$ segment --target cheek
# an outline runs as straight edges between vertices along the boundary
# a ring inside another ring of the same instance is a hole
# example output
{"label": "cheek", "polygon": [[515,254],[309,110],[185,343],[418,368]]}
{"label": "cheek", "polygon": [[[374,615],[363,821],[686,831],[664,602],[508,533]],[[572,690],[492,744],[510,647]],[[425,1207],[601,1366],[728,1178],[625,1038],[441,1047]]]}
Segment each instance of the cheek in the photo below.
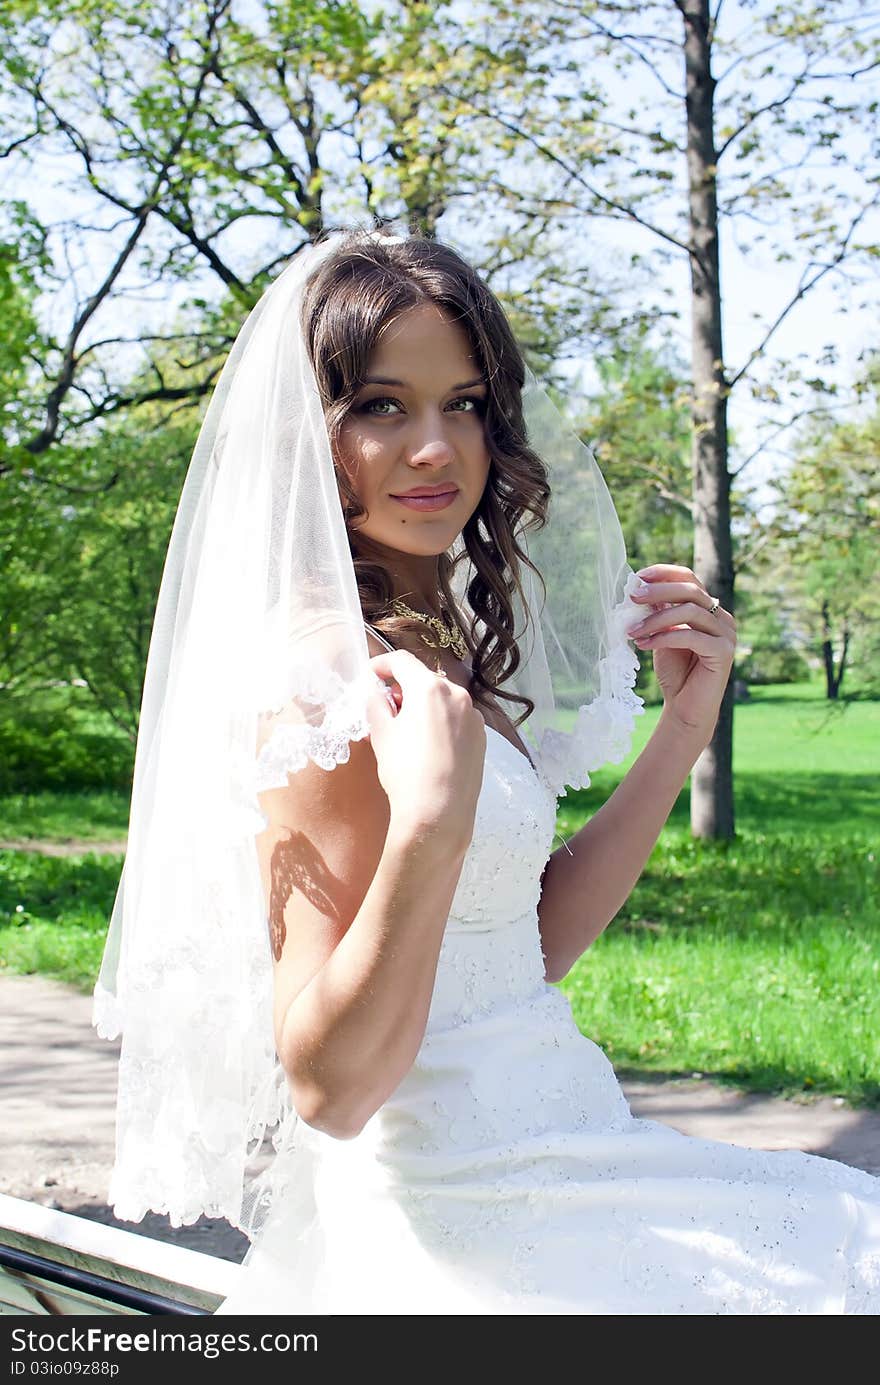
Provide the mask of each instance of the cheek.
{"label": "cheek", "polygon": [[484,463],[487,469],[490,461],[485,422],[482,418],[476,418],[471,421],[464,437],[463,444],[468,450],[474,459],[478,459]]}
{"label": "cheek", "polygon": [[347,474],[352,480],[352,484],[369,486],[371,474],[378,473],[382,466],[387,449],[383,447],[382,442],[361,427],[349,427],[342,430],[339,436],[338,449],[338,456]]}
{"label": "cheek", "polygon": [[491,456],[485,434],[481,427],[479,436],[474,438],[472,448],[473,466],[481,473],[484,484],[488,478],[491,468]]}
{"label": "cheek", "polygon": [[338,485],[343,480],[348,487],[360,498],[363,492],[364,472],[362,461],[356,450],[345,444],[344,439],[340,438],[337,444],[334,454],[334,467]]}

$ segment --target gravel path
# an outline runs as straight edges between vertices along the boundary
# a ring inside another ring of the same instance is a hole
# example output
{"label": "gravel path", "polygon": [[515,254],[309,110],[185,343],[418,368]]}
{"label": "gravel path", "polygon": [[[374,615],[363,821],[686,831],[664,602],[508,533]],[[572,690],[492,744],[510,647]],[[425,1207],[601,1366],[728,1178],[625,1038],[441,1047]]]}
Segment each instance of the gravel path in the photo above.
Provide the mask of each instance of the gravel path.
{"label": "gravel path", "polygon": [[[150,1215],[139,1225],[117,1222],[105,1201],[113,1154],[115,1075],[118,1045],[99,1039],[90,1025],[91,1000],[66,986],[37,977],[0,975],[0,1191],[238,1261],[249,1243],[226,1222],[203,1220],[193,1227],[171,1230],[165,1218]],[[623,1086],[635,1114],[664,1122],[689,1134],[765,1149],[798,1148],[842,1161],[880,1175],[880,1112],[850,1109],[840,1099],[822,1098],[798,1103],[762,1095],[741,1094],[703,1079],[623,1078]]]}

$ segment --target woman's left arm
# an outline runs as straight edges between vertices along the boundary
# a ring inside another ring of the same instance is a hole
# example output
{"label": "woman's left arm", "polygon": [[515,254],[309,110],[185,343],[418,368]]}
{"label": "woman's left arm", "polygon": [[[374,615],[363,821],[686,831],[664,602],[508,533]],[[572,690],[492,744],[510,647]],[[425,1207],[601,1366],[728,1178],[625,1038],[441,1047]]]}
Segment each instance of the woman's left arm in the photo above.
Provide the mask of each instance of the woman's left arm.
{"label": "woman's left arm", "polygon": [[647,607],[646,619],[628,632],[638,646],[654,650],[654,668],[664,699],[663,711],[649,742],[609,799],[570,840],[552,854],[544,871],[538,915],[546,978],[552,982],[559,981],[620,910],[634,887],[696,759],[712,739],[736,648],[736,624],[732,615],[719,606],[713,613],[712,599],[690,568],[659,564],[640,570],[644,588],[632,597]]}

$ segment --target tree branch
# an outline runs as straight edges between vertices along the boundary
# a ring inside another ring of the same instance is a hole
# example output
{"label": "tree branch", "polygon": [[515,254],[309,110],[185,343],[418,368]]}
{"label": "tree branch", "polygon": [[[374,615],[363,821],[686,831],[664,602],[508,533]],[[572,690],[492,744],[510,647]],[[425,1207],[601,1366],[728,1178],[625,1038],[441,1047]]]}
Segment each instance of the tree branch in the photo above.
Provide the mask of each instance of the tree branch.
{"label": "tree branch", "polygon": [[47,399],[45,424],[38,434],[25,443],[26,450],[36,456],[48,449],[57,434],[61,404],[68,393],[74,377],[76,357],[76,344],[83,329],[106,298],[113,284],[121,272],[144,230],[150,209],[146,206],[136,220],[135,226],[128,240],[99,288],[88,300],[73,325],[63,352],[62,363],[56,382]]}
{"label": "tree branch", "polygon": [[161,386],[154,389],[131,394],[108,394],[87,413],[77,418],[77,426],[79,427],[128,407],[135,407],[146,403],[177,400],[189,403],[209,393],[213,388],[223,364],[217,364],[203,380],[184,386]]}
{"label": "tree branch", "polygon": [[728,379],[727,387],[730,392],[740,380],[744,378],[754,363],[764,352],[770,340],[800,300],[804,298],[808,292],[843,261],[848,252],[850,243],[856,230],[871,209],[880,203],[880,192],[858,211],[851,221],[845,236],[832,260],[818,268],[812,277],[807,277],[809,270],[802,277],[798,289],[767,330],[758,345],[751,353],[742,367]]}
{"label": "tree branch", "polygon": [[721,145],[717,152],[717,162],[719,162],[729,147],[753,124],[763,115],[786,106],[794,94],[807,78],[806,69],[799,76],[793,79],[788,91],[782,96],[750,113]]}
{"label": "tree branch", "polygon": [[25,472],[29,480],[41,485],[54,488],[69,494],[88,496],[93,497],[109,491],[120,479],[120,472],[114,472],[108,480],[94,487],[79,486],[60,481],[56,477],[42,475],[30,468]]}
{"label": "tree branch", "polygon": [[[184,112],[178,131],[164,157],[148,194],[134,214],[135,225],[129,238],[101,285],[90,297],[76,319],[64,347],[60,371],[47,400],[46,421],[40,432],[25,444],[26,450],[36,456],[49,448],[58,433],[61,405],[72,385],[75,369],[77,343],[82,332],[106,298],[142,235],[151,212],[157,209],[160,194],[170,169],[181,148],[201,99],[205,82],[212,66],[213,56],[210,52],[203,65],[190,101]],[[92,187],[96,183],[91,156],[87,143],[51,106],[47,99],[45,104],[83,159]],[[232,0],[215,0],[208,14],[207,43],[209,47],[213,41],[217,24]]]}
{"label": "tree branch", "polygon": [[689,256],[694,254],[692,248],[672,234],[646,220],[630,207],[602,193],[588,182],[577,170],[572,168],[558,155],[541,142],[538,138],[495,112],[481,108],[468,98],[457,98],[446,88],[439,88],[454,100],[466,100],[476,113],[498,124],[532,147],[549,162],[556,165],[574,182],[583,188],[600,204],[624,219],[634,222]]}
{"label": "tree branch", "polygon": [[[729,472],[732,479],[737,478],[746,467],[770,447],[775,439],[805,418],[820,417],[834,413],[835,407],[826,403],[819,406],[796,411],[789,419],[773,428],[738,466]],[[848,411],[852,406],[848,404],[839,404],[836,411]]]}
{"label": "tree branch", "polygon": [[[273,130],[267,125],[246,93],[238,87],[233,85],[230,90],[247,115],[253,130],[261,136],[292,186],[297,199],[301,205],[305,199],[305,194],[301,176],[293,163],[285,154],[278,143]],[[222,78],[218,67],[217,76]]]}

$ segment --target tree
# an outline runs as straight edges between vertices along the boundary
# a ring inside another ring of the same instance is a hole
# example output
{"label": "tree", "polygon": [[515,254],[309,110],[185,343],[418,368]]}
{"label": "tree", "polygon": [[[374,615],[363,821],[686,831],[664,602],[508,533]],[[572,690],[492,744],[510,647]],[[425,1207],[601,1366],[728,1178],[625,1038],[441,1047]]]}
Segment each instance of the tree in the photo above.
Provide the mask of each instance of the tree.
{"label": "tree", "polygon": [[[22,181],[48,160],[61,171],[69,205],[44,230],[55,268],[53,319],[60,325],[43,361],[45,416],[26,444],[38,456],[65,435],[136,403],[193,398],[212,381],[199,366],[229,347],[243,316],[280,266],[323,227],[375,217],[403,219],[430,234],[451,217],[487,275],[508,295],[531,358],[544,364],[609,321],[609,297],[584,274],[559,283],[565,258],[548,256],[540,222],[521,214],[511,227],[498,216],[488,236],[482,223],[485,149],[502,131],[474,108],[502,77],[465,43],[453,7],[409,0],[368,16],[356,0],[274,0],[238,9],[228,0],[175,0],[133,8],[122,0],[12,1],[0,13],[0,104],[9,133],[5,155]],[[142,305],[146,297],[178,307],[188,289],[194,304],[226,303],[226,319],[205,335],[204,352],[173,391],[162,376],[157,357],[174,342],[161,312],[157,330]],[[522,295],[516,271],[533,280],[535,253],[545,275],[544,292]],[[137,397],[125,385],[138,373],[143,386]],[[136,330],[119,332],[122,315]]]}
{"label": "tree", "polygon": [[94,447],[77,447],[64,460],[65,468],[88,482],[110,465],[117,480],[100,494],[100,502],[87,490],[85,503],[64,505],[51,551],[62,557],[66,580],[58,585],[48,634],[57,671],[85,684],[96,704],[132,741],[136,740],[143,683],[154,611],[172,522],[199,423],[192,410],[176,422],[150,431],[141,408],[132,427],[124,413],[103,429]]}
{"label": "tree", "polygon": [[40,228],[21,202],[0,207],[0,314],[4,323],[0,344],[0,560],[0,683],[5,707],[30,679],[43,677],[46,649],[43,637],[54,581],[47,574],[49,538],[43,516],[32,515],[30,500],[34,481],[17,467],[21,439],[29,433],[38,414],[40,400],[33,388],[34,361],[41,358],[44,347],[36,310],[40,276],[47,266]]}
{"label": "tree", "polygon": [[[494,7],[490,51],[517,75],[508,83],[512,94],[523,76],[530,78],[530,103],[495,112],[516,147],[536,155],[544,177],[535,177],[534,160],[512,162],[497,175],[504,196],[538,216],[554,210],[558,231],[582,229],[587,217],[612,223],[637,260],[648,252],[656,266],[678,259],[687,269],[690,285],[692,413],[693,567],[729,611],[735,608],[731,486],[752,458],[730,468],[727,407],[733,391],[749,387],[765,407],[779,399],[769,350],[783,323],[818,283],[857,275],[877,254],[867,230],[879,199],[872,142],[880,49],[870,14],[847,0],[809,7],[715,0],[550,0],[546,3]],[[720,245],[723,231],[792,272],[786,295],[766,314],[757,309],[754,344],[737,366],[726,363]],[[732,837],[734,830],[731,680],[712,742],[692,773],[692,830],[699,836]],[[769,420],[775,431],[792,423],[775,418]]]}
{"label": "tree", "polygon": [[684,561],[690,554],[693,526],[689,468],[690,424],[690,389],[682,363],[667,349],[658,351],[645,340],[625,345],[617,342],[612,352],[596,361],[598,387],[590,394],[579,417],[579,432],[594,451],[614,499],[625,535],[628,555],[635,565],[649,562],[657,551],[665,553],[671,561]]}
{"label": "tree", "polygon": [[[73,170],[83,207],[50,235],[56,265],[73,264],[57,294],[69,318],[45,359],[46,416],[28,443],[36,456],[61,437],[139,402],[190,400],[211,386],[207,370],[270,275],[322,225],[371,213],[404,218],[459,241],[506,300],[533,362],[548,366],[602,336],[631,333],[641,320],[660,321],[678,305],[651,288],[675,262],[688,269],[691,324],[693,566],[728,609],[735,609],[731,487],[750,459],[730,467],[726,409],[733,390],[750,388],[769,416],[776,389],[768,353],[781,325],[814,285],[849,274],[873,251],[863,234],[879,193],[868,168],[876,40],[856,0],[837,0],[807,11],[760,3],[698,0],[531,0],[468,7],[403,0],[368,9],[352,0],[266,0],[238,8],[228,0],[171,0],[134,9],[118,0],[10,0],[0,17],[6,47],[0,89],[10,131],[6,154],[20,164],[52,154]],[[170,387],[158,358],[173,337],[141,327],[146,368],[136,372],[108,307],[150,287],[216,304],[220,285],[226,306],[188,378]],[[724,227],[796,269],[788,298],[757,324],[755,342],[738,366],[725,363],[719,242]],[[729,689],[712,744],[693,770],[692,823],[699,835],[730,836],[734,829],[731,765],[732,704]],[[615,305],[622,278],[634,307],[622,314]],[[597,227],[613,227],[616,244],[602,247]]]}
{"label": "tree", "polygon": [[859,422],[836,422],[826,417],[821,426],[814,422],[801,439],[791,470],[777,483],[778,507],[771,525],[773,562],[804,645],[822,661],[828,700],[837,700],[846,678],[875,691],[880,683],[880,464],[880,398],[877,393],[878,373],[865,383],[871,394],[870,412]]}
{"label": "tree", "polygon": [[[36,407],[20,416],[1,482],[4,513],[20,537],[5,563],[7,690],[74,678],[86,683],[98,705],[133,736],[154,597],[197,407],[210,389],[245,314],[281,263],[334,219],[396,214],[430,232],[455,198],[467,201],[479,190],[477,116],[459,123],[461,100],[446,97],[441,83],[453,73],[466,85],[485,81],[470,58],[457,55],[435,5],[405,4],[388,21],[370,20],[354,2],[283,0],[236,11],[228,0],[175,0],[134,9],[118,0],[72,0],[68,5],[15,0],[0,13],[0,93],[9,137],[4,156],[24,176],[53,160],[67,186],[59,216],[30,221],[40,246],[45,315],[56,329],[35,347],[24,329],[8,336],[10,367],[29,377]],[[516,299],[513,308],[533,360],[554,358],[559,340],[575,320],[568,301],[538,312]],[[159,317],[141,306],[151,289],[160,295]],[[507,238],[495,268],[516,258]],[[15,327],[12,296],[6,314]]]}
{"label": "tree", "polygon": [[[324,176],[319,154],[335,117],[318,109],[311,78],[324,50],[346,41],[356,46],[368,26],[356,3],[274,3],[266,6],[272,43],[235,17],[230,0],[176,0],[134,8],[120,0],[49,0],[38,8],[28,0],[13,0],[0,14],[4,58],[0,71],[0,96],[9,133],[5,154],[22,178],[41,160],[60,167],[67,194],[64,214],[45,229],[55,268],[56,320],[66,320],[42,362],[46,403],[42,425],[26,442],[31,454],[40,455],[58,439],[134,403],[193,398],[212,383],[199,365],[230,343],[211,334],[193,368],[199,383],[179,382],[171,389],[163,378],[157,357],[175,338],[145,326],[144,296],[158,286],[160,299],[179,307],[182,285],[217,301],[216,285],[242,318],[276,267],[319,229],[324,218]],[[137,397],[124,387],[138,373],[132,359],[147,362]],[[129,302],[134,306],[134,333],[120,332],[118,325]],[[227,313],[226,328],[235,335],[235,313]]]}
{"label": "tree", "polygon": [[[50,458],[35,459],[24,444],[39,416],[38,363],[45,359],[45,343],[35,314],[41,276],[49,268],[40,229],[19,204],[5,209],[10,239],[0,243],[0,297],[6,329],[0,349],[0,384],[4,405],[0,458],[0,681],[3,716],[33,702],[35,693],[72,680],[86,684],[96,704],[134,740],[153,609],[174,510],[199,421],[193,404],[171,418],[154,402],[92,424],[88,432],[54,444]],[[189,370],[180,355],[187,340],[183,321],[175,324],[175,352],[156,359],[172,394]],[[137,394],[152,382],[134,378],[128,385]],[[198,331],[188,341],[190,355],[198,354]]]}

